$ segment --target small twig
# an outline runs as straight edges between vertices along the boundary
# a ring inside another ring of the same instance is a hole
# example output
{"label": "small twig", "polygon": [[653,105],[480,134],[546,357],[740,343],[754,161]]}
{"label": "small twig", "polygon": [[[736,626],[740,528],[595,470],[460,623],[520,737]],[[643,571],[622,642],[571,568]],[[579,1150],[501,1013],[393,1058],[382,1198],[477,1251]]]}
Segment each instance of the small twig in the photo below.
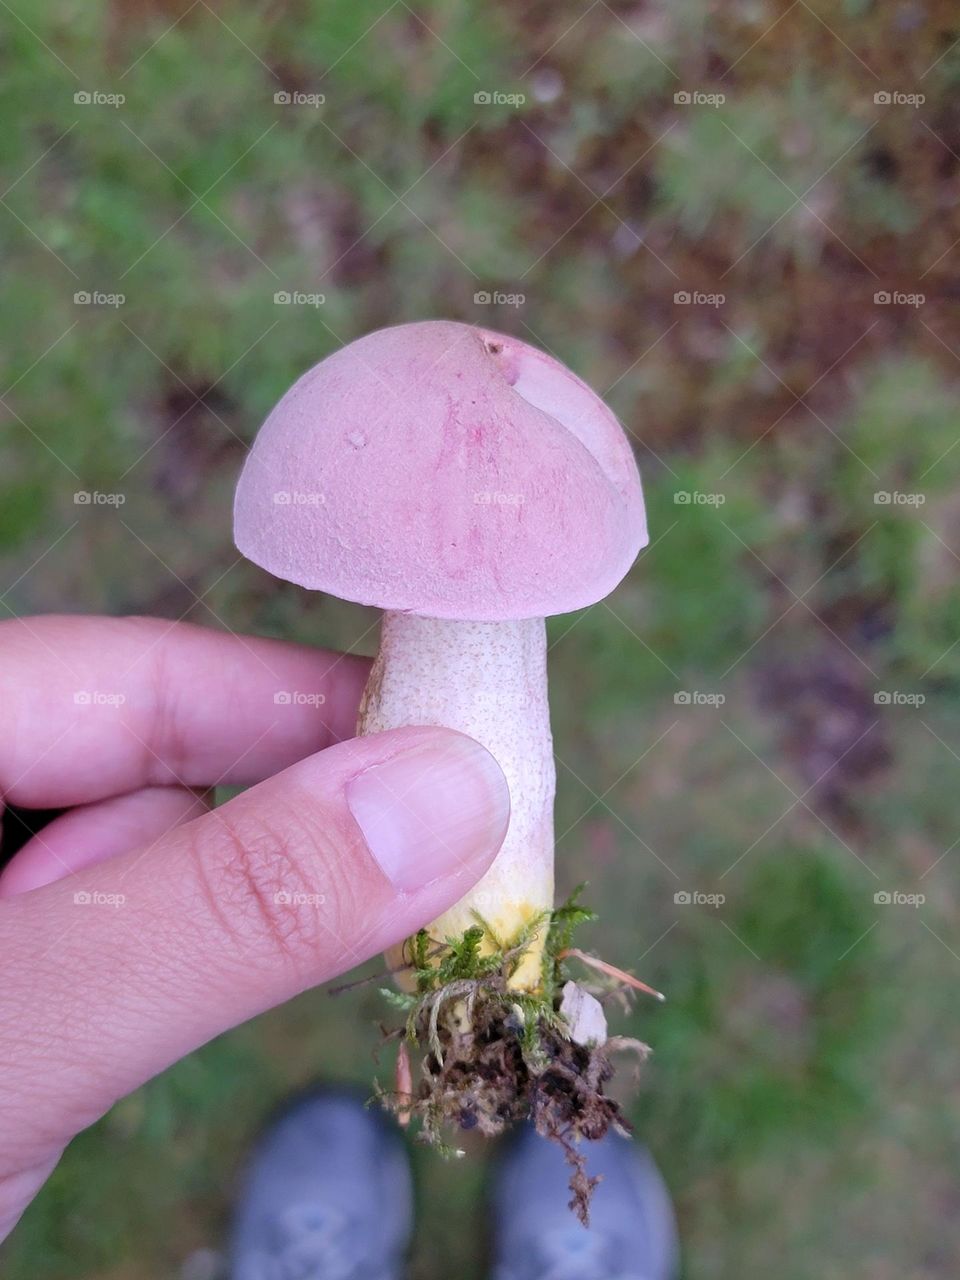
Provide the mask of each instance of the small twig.
{"label": "small twig", "polygon": [[572,957],[580,960],[589,966],[635,989],[640,990],[654,997],[661,1002],[665,1001],[665,995],[625,971],[583,951],[578,948],[568,948],[558,953],[557,958],[562,959]]}
{"label": "small twig", "polygon": [[351,991],[368,985],[377,981],[381,981],[385,978],[394,976],[400,969],[382,969],[371,975],[346,983],[341,984],[327,989],[326,995],[330,997],[336,997]]}
{"label": "small twig", "polygon": [[608,1039],[603,1047],[606,1052],[628,1051],[637,1054],[641,1061],[645,1061],[652,1052],[649,1046],[635,1038],[622,1036],[613,1036]]}
{"label": "small twig", "polygon": [[[371,975],[346,983],[340,984],[334,987],[328,988],[326,994],[331,997],[335,997],[355,989],[360,988],[376,981],[381,981],[385,978],[394,977],[398,974],[413,971],[414,967],[411,963],[406,961],[397,966],[380,970]],[[427,958],[433,959],[442,954],[445,949],[444,944],[439,944],[434,950],[428,953]]]}
{"label": "small twig", "polygon": [[413,1090],[412,1073],[408,1048],[405,1041],[401,1040],[398,1050],[395,1079],[396,1093],[407,1103],[396,1111],[397,1123],[405,1129],[409,1124],[411,1109],[413,1105]]}

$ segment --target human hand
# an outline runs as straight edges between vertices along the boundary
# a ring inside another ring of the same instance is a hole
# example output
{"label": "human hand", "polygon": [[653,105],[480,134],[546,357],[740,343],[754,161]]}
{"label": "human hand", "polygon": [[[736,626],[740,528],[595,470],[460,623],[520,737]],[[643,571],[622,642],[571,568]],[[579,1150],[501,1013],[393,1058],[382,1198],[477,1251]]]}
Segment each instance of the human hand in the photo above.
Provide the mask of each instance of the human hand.
{"label": "human hand", "polygon": [[[21,807],[66,809],[19,851],[0,877],[0,1061],[0,1238],[11,1229],[74,1135],[101,1117],[116,1100],[214,1036],[399,942],[461,898],[489,866],[504,837],[510,812],[506,783],[493,757],[472,740],[445,728],[408,728],[349,741],[369,663],[364,659],[148,619],[41,617],[0,623],[0,797]],[[217,783],[251,788],[212,812],[204,794]]]}

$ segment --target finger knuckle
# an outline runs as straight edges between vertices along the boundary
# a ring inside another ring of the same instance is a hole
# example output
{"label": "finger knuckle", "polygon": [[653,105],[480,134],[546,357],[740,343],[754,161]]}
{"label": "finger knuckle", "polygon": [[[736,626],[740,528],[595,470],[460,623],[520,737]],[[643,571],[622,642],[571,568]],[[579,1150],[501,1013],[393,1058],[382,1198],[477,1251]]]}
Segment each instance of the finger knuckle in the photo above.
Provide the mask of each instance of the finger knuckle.
{"label": "finger knuckle", "polygon": [[202,891],[211,915],[220,922],[231,948],[249,961],[261,956],[266,963],[286,962],[300,969],[314,961],[326,937],[339,935],[348,888],[337,880],[337,859],[328,839],[312,825],[285,817],[282,828],[248,812],[238,819],[226,811],[219,813],[216,834],[197,859]]}

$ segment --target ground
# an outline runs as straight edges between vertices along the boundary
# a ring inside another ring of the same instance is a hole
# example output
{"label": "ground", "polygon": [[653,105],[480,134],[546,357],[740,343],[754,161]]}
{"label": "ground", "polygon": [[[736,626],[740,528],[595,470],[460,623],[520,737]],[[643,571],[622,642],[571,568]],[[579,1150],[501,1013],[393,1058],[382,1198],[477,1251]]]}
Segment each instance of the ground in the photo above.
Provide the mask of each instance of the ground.
{"label": "ground", "polygon": [[[375,615],[282,586],[239,560],[230,542],[230,493],[246,447],[276,397],[314,360],[375,326],[438,315],[501,328],[552,350],[609,399],[634,440],[648,502],[652,544],[609,602],[551,623],[552,704],[558,764],[558,873],[563,894],[583,879],[602,918],[582,939],[667,994],[664,1006],[640,1003],[620,1028],[655,1050],[626,1109],[663,1168],[678,1208],[687,1280],[778,1275],[783,1280],[948,1280],[960,1267],[955,1184],[960,1106],[954,1051],[960,946],[955,885],[960,658],[956,267],[960,261],[960,27],[953,4],[886,0],[470,5],[458,1],[314,0],[266,4],[148,0],[11,2],[0,15],[3,261],[0,600],[7,610],[138,612],[370,650]],[[220,1246],[238,1158],[278,1097],[319,1075],[370,1083],[383,1008],[374,983],[334,1000],[317,990],[209,1046],[141,1090],[74,1143],[2,1255],[8,1280],[150,1280],[202,1273],[203,1250]],[[478,1276],[484,1140],[467,1135],[468,1158],[451,1167],[424,1151],[415,1280]]]}

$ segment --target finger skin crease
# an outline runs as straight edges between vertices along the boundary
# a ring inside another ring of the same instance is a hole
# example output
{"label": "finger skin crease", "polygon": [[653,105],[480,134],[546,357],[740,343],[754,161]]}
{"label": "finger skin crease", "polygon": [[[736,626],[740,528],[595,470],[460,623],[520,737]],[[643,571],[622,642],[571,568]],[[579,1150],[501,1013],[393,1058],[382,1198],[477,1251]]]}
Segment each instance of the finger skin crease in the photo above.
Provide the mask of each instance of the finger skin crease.
{"label": "finger skin crease", "polygon": [[[235,819],[227,807],[215,812],[221,828],[217,836],[192,850],[200,894],[209,918],[217,924],[220,939],[207,938],[207,953],[213,966],[241,962],[246,970],[259,965],[273,971],[278,964],[289,966],[306,982],[319,980],[314,975],[323,939],[329,934],[339,935],[338,918],[344,911],[345,884],[332,883],[328,868],[338,860],[335,851],[321,847],[327,842],[304,823],[284,816],[286,830],[280,833],[249,812]],[[307,865],[324,868],[320,883],[306,871]]]}

